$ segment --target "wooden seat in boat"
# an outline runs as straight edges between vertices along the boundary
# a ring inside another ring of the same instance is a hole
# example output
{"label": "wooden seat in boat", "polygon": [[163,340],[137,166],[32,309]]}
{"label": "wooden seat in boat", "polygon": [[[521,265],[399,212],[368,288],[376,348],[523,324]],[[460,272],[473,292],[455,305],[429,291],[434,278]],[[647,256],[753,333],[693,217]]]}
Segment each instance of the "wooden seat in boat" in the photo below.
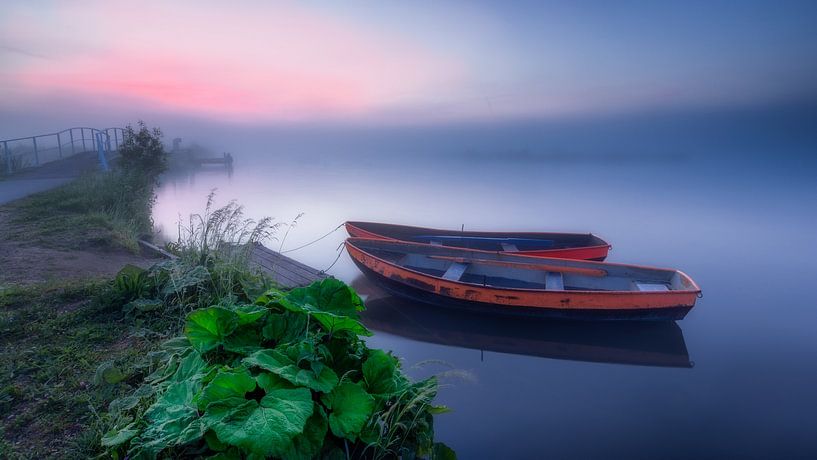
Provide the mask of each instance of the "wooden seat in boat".
{"label": "wooden seat in boat", "polygon": [[503,249],[503,251],[512,252],[517,252],[519,248],[515,245],[510,243],[503,242],[502,241],[501,246]]}
{"label": "wooden seat in boat", "polygon": [[470,264],[465,263],[453,262],[442,276],[442,278],[453,281],[459,281],[469,266]]}
{"label": "wooden seat in boat", "polygon": [[546,272],[545,289],[550,290],[564,290],[564,285],[563,274],[560,272]]}

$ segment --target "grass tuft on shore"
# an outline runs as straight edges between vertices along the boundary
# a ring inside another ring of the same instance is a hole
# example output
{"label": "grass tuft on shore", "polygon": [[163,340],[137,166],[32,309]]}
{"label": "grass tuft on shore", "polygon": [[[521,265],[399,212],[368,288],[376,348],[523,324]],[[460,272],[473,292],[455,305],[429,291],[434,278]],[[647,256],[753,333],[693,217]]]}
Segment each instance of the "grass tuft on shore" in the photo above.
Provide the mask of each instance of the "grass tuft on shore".
{"label": "grass tuft on shore", "polygon": [[124,248],[138,253],[138,239],[141,235],[150,234],[152,227],[151,211],[154,200],[154,179],[135,172],[120,170],[106,173],[94,173],[85,175],[72,182],[58,188],[37,194],[19,201],[10,206],[12,213],[12,222],[16,224],[15,237],[58,249],[70,249],[90,247]]}

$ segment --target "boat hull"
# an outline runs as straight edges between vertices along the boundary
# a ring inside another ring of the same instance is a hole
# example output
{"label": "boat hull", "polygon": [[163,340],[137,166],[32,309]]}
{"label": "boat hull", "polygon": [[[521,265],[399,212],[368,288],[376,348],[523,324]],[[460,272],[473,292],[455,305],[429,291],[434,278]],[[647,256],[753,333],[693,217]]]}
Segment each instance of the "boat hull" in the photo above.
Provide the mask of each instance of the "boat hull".
{"label": "boat hull", "polygon": [[624,320],[667,321],[683,319],[694,305],[700,291],[663,292],[659,293],[643,292],[552,291],[487,287],[447,280],[405,269],[373,256],[347,242],[346,250],[362,273],[393,295],[429,304],[467,310],[517,315],[578,320]]}
{"label": "boat hull", "polygon": [[366,277],[391,294],[405,299],[435,306],[479,313],[515,316],[588,321],[671,321],[683,319],[690,310],[693,305],[662,306],[653,308],[647,307],[606,309],[577,307],[573,308],[538,306],[504,305],[460,298],[440,294],[429,288],[418,287],[418,283],[413,283],[395,276],[388,276],[353,257],[353,261]]}
{"label": "boat hull", "polygon": [[[611,247],[607,242],[592,234],[536,233],[480,232],[454,232],[436,229],[395,225],[354,222],[346,222],[345,226],[348,234],[352,237],[386,240],[408,241],[408,235],[418,235],[461,236],[479,238],[494,238],[509,237],[537,239],[551,239],[558,240],[566,238],[585,238],[590,242],[583,246],[548,249],[514,250],[501,250],[500,252],[525,256],[582,260],[601,261],[605,260]],[[378,226],[377,230],[364,228],[368,226]]]}

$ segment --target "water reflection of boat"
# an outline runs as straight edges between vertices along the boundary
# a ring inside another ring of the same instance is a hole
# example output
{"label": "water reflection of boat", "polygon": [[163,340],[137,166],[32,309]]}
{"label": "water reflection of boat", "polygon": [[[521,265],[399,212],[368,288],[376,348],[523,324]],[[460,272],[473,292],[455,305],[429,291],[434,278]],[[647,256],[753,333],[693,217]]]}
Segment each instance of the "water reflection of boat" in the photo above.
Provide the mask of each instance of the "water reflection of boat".
{"label": "water reflection of boat", "polygon": [[415,303],[387,295],[360,278],[352,284],[365,296],[368,292],[365,310],[362,314],[363,322],[371,329],[418,341],[479,350],[568,360],[670,367],[692,367],[681,328],[674,322],[626,322],[622,323],[555,321],[465,313],[455,310],[435,308],[421,303]]}

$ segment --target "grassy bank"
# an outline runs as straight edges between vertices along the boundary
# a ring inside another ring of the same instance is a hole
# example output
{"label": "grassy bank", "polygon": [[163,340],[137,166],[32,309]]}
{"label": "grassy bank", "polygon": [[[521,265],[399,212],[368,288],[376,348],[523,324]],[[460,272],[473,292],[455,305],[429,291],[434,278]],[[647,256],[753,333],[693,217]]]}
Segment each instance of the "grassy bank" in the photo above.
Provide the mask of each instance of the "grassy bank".
{"label": "grassy bank", "polygon": [[98,451],[102,427],[96,414],[107,410],[108,403],[123,393],[122,388],[102,384],[93,376],[102,362],[111,361],[129,368],[142,359],[144,353],[153,348],[158,338],[151,334],[139,334],[132,321],[119,311],[108,308],[97,299],[108,288],[109,282],[105,280],[84,280],[79,282],[38,285],[21,288],[7,289],[0,294],[0,404],[2,439],[0,443],[0,458],[86,458]]}
{"label": "grassy bank", "polygon": [[[403,373],[397,358],[386,352],[368,348],[362,337],[370,334],[357,317],[364,306],[354,290],[334,278],[291,291],[279,290],[270,279],[248,266],[248,252],[256,242],[269,238],[276,227],[267,219],[257,222],[244,218],[237,203],[214,209],[211,195],[205,214],[192,216],[180,230],[180,239],[167,247],[179,257],[143,267],[121,264],[118,275],[65,280],[77,271],[74,263],[63,279],[46,283],[0,285],[0,458],[340,458],[451,457],[454,453],[433,441],[433,415],[444,409],[432,405],[438,386],[434,378],[412,383]],[[72,257],[78,247],[91,247],[89,264],[109,263],[117,251],[138,249],[134,240],[150,228],[150,212],[153,202],[153,176],[126,168],[110,173],[86,176],[62,188],[28,198],[3,209],[3,225],[13,230],[4,244],[51,249],[47,256]]]}
{"label": "grassy bank", "polygon": [[68,249],[101,247],[107,249],[125,249],[135,253],[139,251],[138,237],[151,233],[152,223],[150,214],[154,200],[153,179],[136,172],[119,170],[112,172],[87,174],[72,182],[58,188],[31,196],[7,206],[13,226],[10,236],[16,240],[58,249]]}

